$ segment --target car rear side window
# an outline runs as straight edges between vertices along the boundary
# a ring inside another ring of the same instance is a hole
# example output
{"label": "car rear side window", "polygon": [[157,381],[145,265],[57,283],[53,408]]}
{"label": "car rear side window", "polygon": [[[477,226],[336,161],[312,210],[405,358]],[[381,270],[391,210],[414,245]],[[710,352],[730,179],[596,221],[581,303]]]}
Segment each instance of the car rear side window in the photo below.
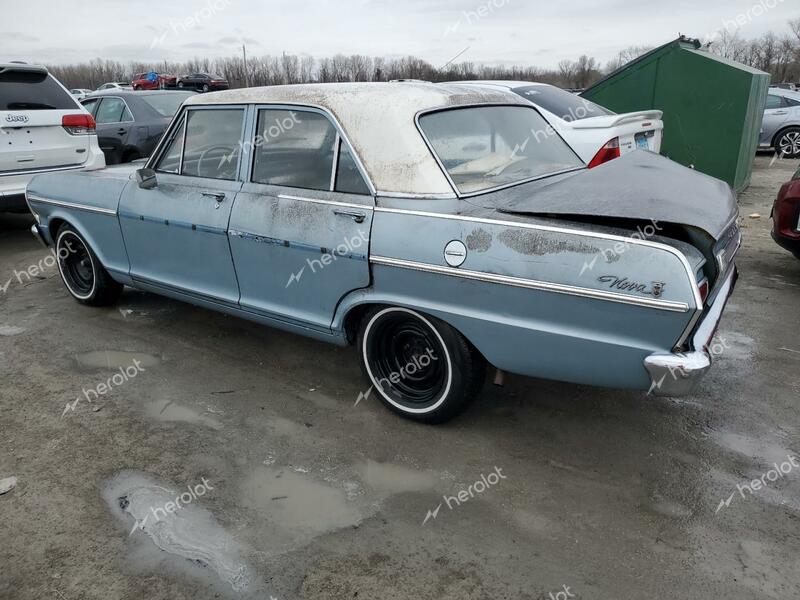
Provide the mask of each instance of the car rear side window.
{"label": "car rear side window", "polygon": [[594,117],[614,115],[614,113],[594,103],[579,96],[553,86],[539,85],[517,88],[513,90],[516,94],[568,122],[576,121]]}
{"label": "car rear side window", "polygon": [[226,180],[235,180],[238,166],[238,159],[241,153],[244,110],[236,108],[189,110],[181,174],[190,176]]}
{"label": "car rear side window", "polygon": [[133,117],[124,101],[119,98],[103,98],[98,109],[96,110],[95,117],[98,124],[105,124],[134,121]]}
{"label": "car rear side window", "polygon": [[37,71],[16,70],[11,69],[0,70],[0,111],[31,110],[64,110],[77,109],[77,101],[48,74]]}
{"label": "car rear side window", "polygon": [[263,109],[259,111],[255,145],[255,153],[252,180],[258,183],[317,190],[330,190],[337,135],[336,129],[325,116],[317,113],[277,109]]}
{"label": "car rear side window", "polygon": [[347,144],[342,140],[340,140],[337,169],[334,191],[344,193],[366,195],[370,195],[370,190],[356,164],[356,162]]}

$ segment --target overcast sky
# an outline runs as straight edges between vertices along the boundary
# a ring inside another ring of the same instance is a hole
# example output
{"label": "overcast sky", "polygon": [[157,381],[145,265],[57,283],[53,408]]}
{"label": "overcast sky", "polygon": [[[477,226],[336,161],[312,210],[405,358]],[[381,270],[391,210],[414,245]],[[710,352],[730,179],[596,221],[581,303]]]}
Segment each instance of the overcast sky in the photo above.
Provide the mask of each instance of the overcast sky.
{"label": "overcast sky", "polygon": [[93,2],[68,2],[64,0],[0,0],[0,62],[15,60],[46,63],[73,63],[99,57],[125,61],[185,60],[189,58],[227,56],[240,52],[241,40],[246,40],[249,54],[310,54],[316,57],[354,53],[388,57],[413,54],[440,66],[468,47],[459,59],[492,64],[514,64],[553,67],[561,60],[585,53],[605,62],[622,49],[634,45],[656,46],[675,38],[680,32],[694,37],[708,36],[725,27],[751,38],[770,30],[785,34],[788,19],[800,17],[799,0],[483,0],[218,0],[101,0]]}

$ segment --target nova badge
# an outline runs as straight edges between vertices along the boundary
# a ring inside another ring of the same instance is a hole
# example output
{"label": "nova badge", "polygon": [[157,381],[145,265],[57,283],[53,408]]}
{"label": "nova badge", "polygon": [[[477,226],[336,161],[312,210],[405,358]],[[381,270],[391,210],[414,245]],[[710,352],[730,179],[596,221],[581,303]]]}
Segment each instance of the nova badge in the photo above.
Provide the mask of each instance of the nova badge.
{"label": "nova badge", "polygon": [[5,117],[5,121],[9,123],[26,123],[29,121],[29,117],[26,115],[20,115],[10,114]]}
{"label": "nova badge", "polygon": [[621,278],[613,275],[605,275],[598,278],[599,282],[607,284],[612,289],[622,291],[631,291],[659,298],[662,296],[664,288],[666,284],[662,282],[652,282],[649,286],[646,284],[632,281],[624,277]]}

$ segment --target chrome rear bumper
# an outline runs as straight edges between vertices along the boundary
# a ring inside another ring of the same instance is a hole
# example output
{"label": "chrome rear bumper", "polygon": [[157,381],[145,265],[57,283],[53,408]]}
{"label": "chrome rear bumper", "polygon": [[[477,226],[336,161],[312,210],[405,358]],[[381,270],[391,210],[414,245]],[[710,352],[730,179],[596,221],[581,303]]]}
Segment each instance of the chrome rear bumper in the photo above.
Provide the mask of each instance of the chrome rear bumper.
{"label": "chrome rear bumper", "polygon": [[701,321],[692,338],[691,346],[694,350],[687,353],[663,353],[651,355],[645,359],[644,365],[651,379],[651,385],[648,393],[659,396],[684,396],[690,394],[703,376],[711,368],[713,354],[709,349],[713,337],[718,327],[725,306],[738,278],[738,273],[734,265],[717,293],[715,301]]}

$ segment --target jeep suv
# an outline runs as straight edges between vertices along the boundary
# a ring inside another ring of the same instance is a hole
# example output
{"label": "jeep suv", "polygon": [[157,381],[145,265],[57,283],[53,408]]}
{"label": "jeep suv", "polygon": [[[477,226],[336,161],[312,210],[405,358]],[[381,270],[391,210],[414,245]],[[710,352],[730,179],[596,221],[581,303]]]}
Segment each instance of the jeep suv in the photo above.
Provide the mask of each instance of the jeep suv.
{"label": "jeep suv", "polygon": [[26,211],[25,188],[30,179],[37,173],[65,170],[91,170],[105,168],[105,160],[97,139],[94,119],[77,101],[44,67],[16,63],[0,64],[0,211]]}

